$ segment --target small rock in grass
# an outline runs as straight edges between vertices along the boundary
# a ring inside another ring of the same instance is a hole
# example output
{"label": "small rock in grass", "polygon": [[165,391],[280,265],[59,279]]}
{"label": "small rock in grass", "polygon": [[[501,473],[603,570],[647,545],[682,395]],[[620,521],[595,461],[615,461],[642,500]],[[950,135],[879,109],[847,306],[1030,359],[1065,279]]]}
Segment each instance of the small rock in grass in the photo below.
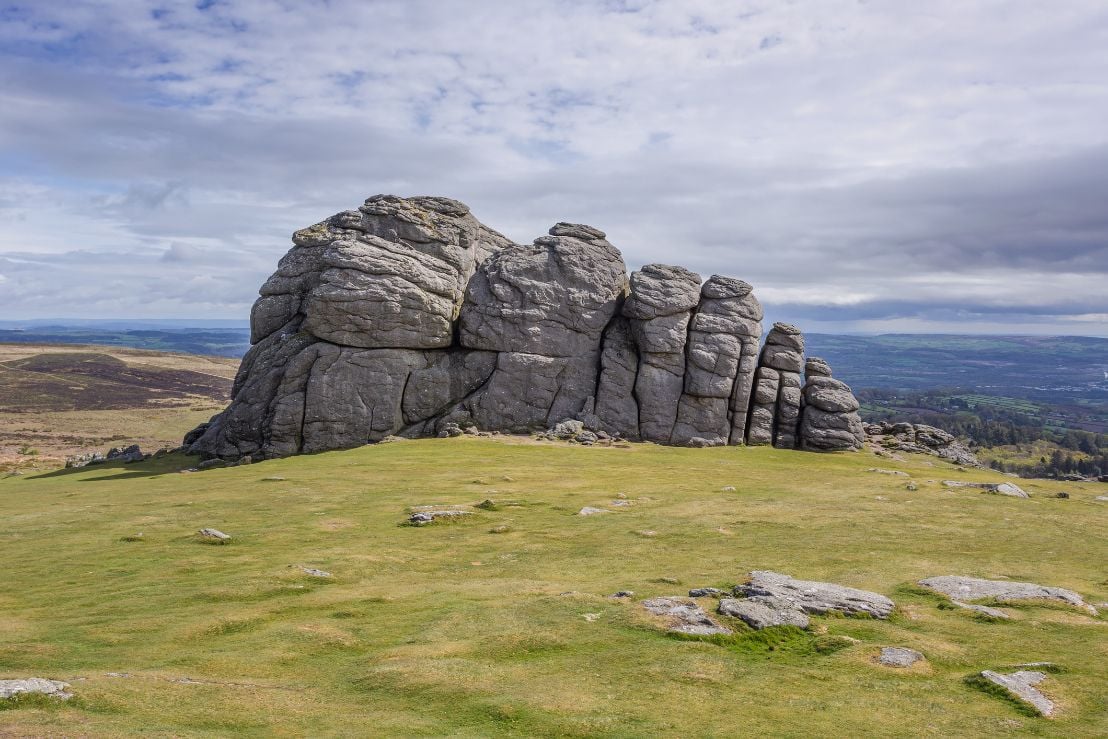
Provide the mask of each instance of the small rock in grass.
{"label": "small rock in grass", "polygon": [[689,597],[697,598],[700,597],[712,597],[721,595],[723,591],[713,587],[692,588],[688,593]]}
{"label": "small rock in grass", "polygon": [[1038,671],[1025,671],[1021,670],[1013,673],[1003,674],[989,670],[985,670],[980,673],[980,677],[1003,688],[1013,697],[1027,704],[1040,714],[1048,717],[1054,714],[1054,703],[1035,687],[1046,678],[1046,674]]}
{"label": "small rock in grass", "polygon": [[1093,615],[1097,614],[1096,609],[1084,601],[1078,593],[1067,589],[1040,585],[1032,583],[1001,580],[989,580],[980,578],[948,575],[928,578],[919,581],[919,584],[955,599],[966,601],[993,599],[1001,601],[1053,600],[1085,609]]}
{"label": "small rock in grass", "polygon": [[657,536],[657,532],[653,530],[642,530],[636,533],[640,536],[647,538],[652,538]]}
{"label": "small rock in grass", "polygon": [[614,507],[627,507],[633,505],[632,501],[624,499],[616,499],[609,504]]}
{"label": "small rock in grass", "polygon": [[616,498],[623,500],[629,499],[627,493],[621,492],[620,492],[616,494]]}
{"label": "small rock in grass", "polygon": [[597,613],[587,613],[583,614],[583,618],[588,622],[594,622],[598,620],[601,614]]}
{"label": "small rock in grass", "polygon": [[612,598],[628,598],[633,597],[634,593],[633,591],[625,590],[620,590],[607,597]]}
{"label": "small rock in grass", "polygon": [[951,488],[977,488],[987,492],[1011,497],[1026,498],[1030,498],[1029,494],[1016,485],[1011,483],[984,483],[944,480],[942,484],[946,487]]}
{"label": "small rock in grass", "polygon": [[667,617],[667,630],[678,633],[697,635],[730,634],[731,630],[714,621],[699,605],[692,601],[672,596],[648,599],[642,602],[643,607],[652,614]]}
{"label": "small rock in grass", "polygon": [[28,678],[24,679],[18,679],[0,680],[0,699],[10,699],[22,694],[39,694],[64,700],[72,698],[72,694],[68,692],[69,684],[65,682],[40,678]]}
{"label": "small rock in grass", "polygon": [[231,540],[232,536],[213,528],[201,528],[198,533],[201,537],[212,542],[224,543]]}
{"label": "small rock in grass", "polygon": [[901,668],[907,668],[924,659],[923,655],[919,652],[912,649],[901,647],[883,647],[878,658],[880,664],[892,667]]}
{"label": "small rock in grass", "polygon": [[455,520],[467,515],[471,515],[471,511],[455,510],[431,510],[429,511],[419,511],[411,514],[408,519],[409,523],[416,525],[425,525],[440,520]]}
{"label": "small rock in grass", "polygon": [[577,515],[582,516],[588,516],[607,513],[611,511],[589,506],[581,508]]}
{"label": "small rock in grass", "polygon": [[1100,495],[1102,496],[1096,496],[1093,500],[1100,502],[1108,502],[1108,496]]}
{"label": "small rock in grass", "polygon": [[1054,497],[1060,499],[1068,499],[1070,496],[1068,492],[1057,492]]}
{"label": "small rock in grass", "polygon": [[286,477],[276,476],[271,476],[269,477],[261,478],[261,482],[269,482],[286,481]]}
{"label": "small rock in grass", "polygon": [[498,534],[507,533],[511,531],[511,527],[505,524],[501,524],[490,529],[488,533]]}
{"label": "small rock in grass", "polygon": [[906,490],[913,491],[918,491],[918,485],[914,482],[908,482],[905,487]]}
{"label": "small rock in grass", "polygon": [[215,468],[226,467],[227,461],[217,458],[205,460],[196,465],[196,470],[201,471]]}
{"label": "small rock in grass", "polygon": [[806,629],[810,624],[809,616],[793,602],[785,598],[769,596],[755,596],[747,599],[726,598],[721,600],[718,610],[721,614],[741,619],[752,628],[759,630],[769,627],[788,625]]}
{"label": "small rock in grass", "polygon": [[144,542],[144,536],[142,532],[138,532],[140,533],[129,535],[125,535],[120,538],[120,541],[132,543],[137,542]]}
{"label": "small rock in grass", "polygon": [[729,485],[721,488],[722,493],[723,492],[734,492],[736,491],[736,487],[731,485]]}
{"label": "small rock in grass", "polygon": [[910,477],[908,473],[898,470],[893,470],[881,468],[869,468],[867,471],[881,474],[897,476]]}
{"label": "small rock in grass", "polygon": [[301,566],[301,570],[306,574],[314,577],[323,578],[328,578],[332,577],[332,574],[328,572],[319,569],[306,567]]}

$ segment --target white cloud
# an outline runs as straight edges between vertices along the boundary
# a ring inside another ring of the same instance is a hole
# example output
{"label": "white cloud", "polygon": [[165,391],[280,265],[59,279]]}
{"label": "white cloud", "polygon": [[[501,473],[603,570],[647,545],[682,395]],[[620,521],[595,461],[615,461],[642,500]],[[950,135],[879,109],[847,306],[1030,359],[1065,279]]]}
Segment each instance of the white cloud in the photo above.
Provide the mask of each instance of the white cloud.
{"label": "white cloud", "polygon": [[[210,3],[77,2],[17,4],[0,15],[0,50],[0,255],[43,255],[48,266],[21,271],[0,290],[0,310],[9,315],[101,311],[106,315],[239,316],[288,244],[288,233],[378,192],[443,194],[467,201],[481,220],[526,242],[560,219],[601,226],[634,267],[649,261],[680,262],[704,273],[730,273],[752,281],[770,309],[832,308],[837,321],[929,322],[957,325],[943,310],[1002,311],[989,320],[1018,331],[1031,311],[1077,317],[1108,312],[1101,284],[1108,275],[1108,128],[1107,18],[1096,0],[1049,5],[1033,1],[719,3],[712,0],[504,2],[230,0]],[[104,274],[91,280],[78,251],[129,255],[123,286]]]}

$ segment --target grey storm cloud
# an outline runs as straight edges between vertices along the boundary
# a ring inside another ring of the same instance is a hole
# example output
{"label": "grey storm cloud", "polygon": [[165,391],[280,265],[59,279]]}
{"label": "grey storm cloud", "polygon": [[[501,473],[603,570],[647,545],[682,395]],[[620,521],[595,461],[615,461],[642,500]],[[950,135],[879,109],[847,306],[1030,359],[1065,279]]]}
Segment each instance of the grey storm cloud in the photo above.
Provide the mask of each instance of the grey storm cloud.
{"label": "grey storm cloud", "polygon": [[1108,334],[1108,50],[1108,13],[1094,0],[1050,8],[1032,0],[914,3],[804,2],[772,5],[699,0],[470,2],[448,15],[432,0],[307,3],[249,0],[170,5],[144,0],[79,0],[64,4],[16,2],[0,13],[0,312],[12,316],[76,315],[190,317],[244,317],[257,287],[289,245],[289,233],[379,192],[447,195],[467,202],[479,218],[518,241],[530,241],[558,220],[588,222],[605,230],[632,267],[655,261],[681,263],[702,273],[733,274],[754,283],[771,317],[798,318],[825,330],[993,330]]}

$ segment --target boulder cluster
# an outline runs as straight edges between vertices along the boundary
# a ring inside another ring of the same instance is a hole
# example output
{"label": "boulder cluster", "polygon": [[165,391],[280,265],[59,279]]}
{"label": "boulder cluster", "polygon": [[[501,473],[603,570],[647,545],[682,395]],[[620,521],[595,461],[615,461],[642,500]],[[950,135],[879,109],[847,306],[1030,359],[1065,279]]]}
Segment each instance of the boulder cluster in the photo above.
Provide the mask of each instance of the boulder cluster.
{"label": "boulder cluster", "polygon": [[460,427],[515,433],[548,429],[567,419],[580,420],[585,429],[618,438],[688,446],[755,444],[826,451],[858,449],[865,441],[856,398],[821,359],[804,357],[804,338],[797,327],[777,322],[761,344],[763,311],[749,283],[715,274],[707,279],[680,267],[652,263],[628,275],[621,255],[600,230],[582,224],[558,223],[531,245],[518,245],[478,221],[464,204],[446,198],[378,196],[293,235],[294,245],[265,284],[251,314],[251,348],[242,361],[228,408],[186,436],[186,447],[208,458],[274,457],[362,445],[393,435],[418,438]]}

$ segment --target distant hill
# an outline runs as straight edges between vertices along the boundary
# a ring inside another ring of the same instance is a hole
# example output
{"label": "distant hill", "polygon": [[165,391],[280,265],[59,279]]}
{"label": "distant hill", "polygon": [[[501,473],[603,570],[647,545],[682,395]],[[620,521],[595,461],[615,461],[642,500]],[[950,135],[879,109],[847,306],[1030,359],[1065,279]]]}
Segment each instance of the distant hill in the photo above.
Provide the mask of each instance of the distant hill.
{"label": "distant hill", "polygon": [[226,405],[237,364],[237,359],[98,346],[15,344],[0,344],[0,468],[50,464],[68,455],[91,450],[100,450],[117,443],[139,443],[148,449],[178,445],[184,432]]}
{"label": "distant hill", "polygon": [[125,322],[108,322],[104,325],[32,325],[25,327],[12,327],[0,327],[0,342],[41,344],[46,343],[89,344],[229,357],[241,357],[249,347],[249,329],[241,327],[175,327],[153,328],[135,327]]}

